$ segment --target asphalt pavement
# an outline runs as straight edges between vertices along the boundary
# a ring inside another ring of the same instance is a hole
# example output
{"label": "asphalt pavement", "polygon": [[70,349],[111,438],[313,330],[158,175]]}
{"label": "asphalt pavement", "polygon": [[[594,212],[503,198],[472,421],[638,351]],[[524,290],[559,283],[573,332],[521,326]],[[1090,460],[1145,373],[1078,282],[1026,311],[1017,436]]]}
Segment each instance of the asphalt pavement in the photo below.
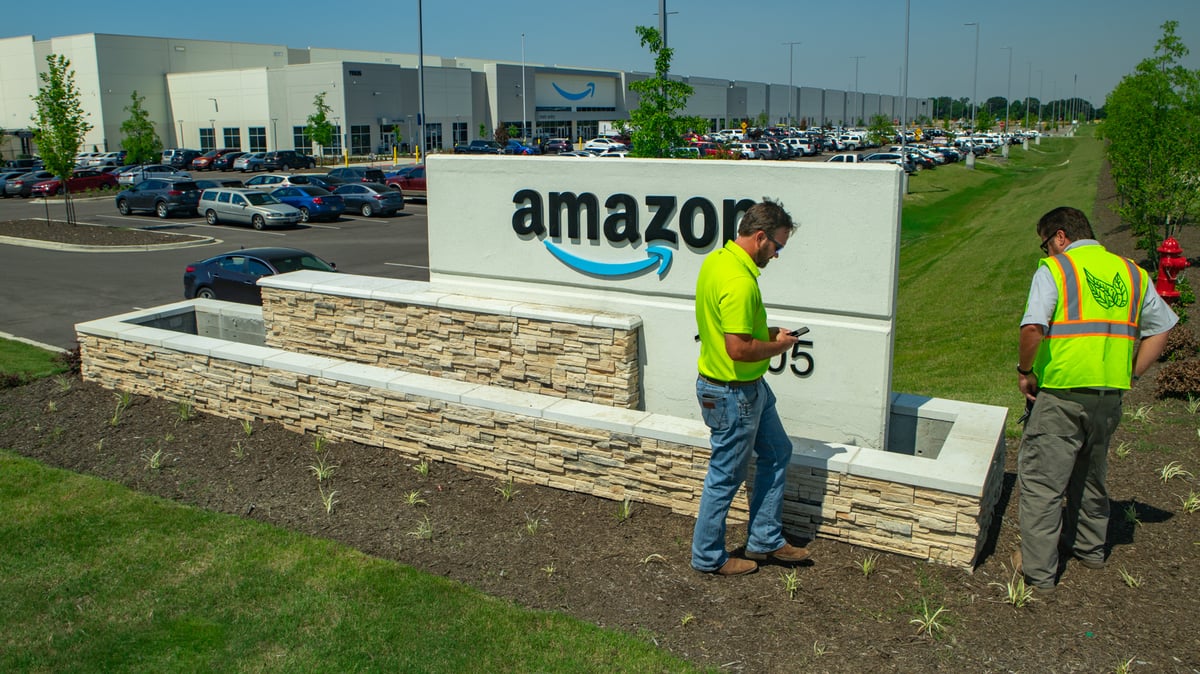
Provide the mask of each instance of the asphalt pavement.
{"label": "asphalt pavement", "polygon": [[[233,225],[209,225],[200,217],[175,217],[162,221],[152,214],[123,216],[116,211],[114,195],[76,199],[77,220],[92,224],[173,231],[213,238],[209,245],[132,252],[60,250],[0,243],[0,275],[5,290],[0,295],[0,333],[60,348],[75,346],[75,323],[183,300],[182,276],[186,265],[230,250],[262,246],[284,246],[305,249],[337,264],[340,272],[412,280],[428,280],[427,208],[424,201],[408,201],[403,212],[387,218],[346,215],[334,222],[308,223],[293,228],[261,231]],[[41,219],[65,219],[62,200],[0,199],[0,220]],[[244,179],[253,174],[199,173],[196,178],[229,176]]]}

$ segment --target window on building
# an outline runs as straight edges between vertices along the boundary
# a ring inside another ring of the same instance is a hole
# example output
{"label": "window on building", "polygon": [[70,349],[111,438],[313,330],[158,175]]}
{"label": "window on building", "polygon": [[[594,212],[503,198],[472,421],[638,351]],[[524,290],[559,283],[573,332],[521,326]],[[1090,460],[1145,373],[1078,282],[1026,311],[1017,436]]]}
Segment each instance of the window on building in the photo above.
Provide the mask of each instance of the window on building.
{"label": "window on building", "polygon": [[250,149],[251,152],[257,152],[266,151],[267,147],[267,136],[265,127],[249,127],[248,130]]}
{"label": "window on building", "polygon": [[294,149],[305,154],[312,154],[312,140],[307,131],[307,126],[293,126],[293,137]]}
{"label": "window on building", "polygon": [[334,125],[333,130],[331,145],[325,149],[325,154],[331,154],[338,155],[342,154],[342,131],[340,125]]}
{"label": "window on building", "polygon": [[200,136],[200,151],[205,152],[215,149],[215,131],[211,128],[199,128]]}
{"label": "window on building", "polygon": [[234,127],[227,127],[223,129],[224,148],[235,149],[233,148],[241,149],[242,147],[240,137],[240,128]]}
{"label": "window on building", "polygon": [[453,144],[465,144],[469,142],[468,133],[468,123],[456,122],[453,125]]}
{"label": "window on building", "polygon": [[426,148],[430,150],[443,149],[442,123],[431,123],[425,125],[425,130]]}
{"label": "window on building", "polygon": [[364,155],[371,153],[370,144],[370,125],[351,125],[350,130],[350,153],[353,155]]}

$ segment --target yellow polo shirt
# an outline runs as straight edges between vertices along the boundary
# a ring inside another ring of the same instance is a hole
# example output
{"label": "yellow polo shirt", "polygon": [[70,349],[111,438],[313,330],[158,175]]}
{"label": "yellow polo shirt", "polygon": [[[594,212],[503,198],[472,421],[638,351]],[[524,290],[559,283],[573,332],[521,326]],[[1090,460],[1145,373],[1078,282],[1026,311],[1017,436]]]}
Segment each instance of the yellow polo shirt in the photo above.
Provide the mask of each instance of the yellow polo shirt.
{"label": "yellow polo shirt", "polygon": [[697,326],[701,341],[701,351],[698,363],[699,372],[706,377],[723,381],[751,381],[764,375],[770,364],[770,359],[753,362],[737,362],[730,358],[725,347],[725,334],[748,334],[757,340],[770,341],[766,314],[757,280],[760,270],[746,251],[730,239],[724,247],[708,255],[702,265],[697,280],[695,309]]}

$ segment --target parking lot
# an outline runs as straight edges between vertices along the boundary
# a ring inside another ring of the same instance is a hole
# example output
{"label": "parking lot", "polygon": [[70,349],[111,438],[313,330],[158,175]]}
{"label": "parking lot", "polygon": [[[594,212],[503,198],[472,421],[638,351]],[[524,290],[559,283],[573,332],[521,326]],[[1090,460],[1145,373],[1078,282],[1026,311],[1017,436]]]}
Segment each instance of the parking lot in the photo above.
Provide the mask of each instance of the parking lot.
{"label": "parking lot", "polygon": [[[66,348],[74,343],[74,323],[184,299],[182,280],[185,265],[231,250],[264,246],[281,246],[305,249],[337,264],[339,271],[401,279],[428,280],[426,203],[422,200],[407,202],[402,213],[385,218],[345,214],[333,222],[308,223],[286,228],[257,231],[247,226],[206,224],[202,216],[159,219],[151,213],[124,216],[117,212],[113,194],[76,199],[77,218],[81,223],[154,229],[210,237],[215,241],[203,246],[143,252],[70,252],[0,244],[0,266],[5,270],[6,290],[0,296],[0,332]],[[61,199],[0,199],[0,220],[43,219],[65,219]],[[247,179],[251,174],[206,172],[193,173],[193,177]]]}

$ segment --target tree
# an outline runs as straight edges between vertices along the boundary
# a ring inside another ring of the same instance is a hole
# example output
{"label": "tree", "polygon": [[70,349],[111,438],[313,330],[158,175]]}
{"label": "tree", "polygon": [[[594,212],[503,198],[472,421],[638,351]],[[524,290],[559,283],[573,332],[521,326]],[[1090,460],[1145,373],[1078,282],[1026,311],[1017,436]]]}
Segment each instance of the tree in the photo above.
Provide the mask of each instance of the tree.
{"label": "tree", "polygon": [[988,106],[981,106],[976,113],[976,119],[975,132],[980,133],[986,133],[992,130],[996,124],[996,121]]}
{"label": "tree", "polygon": [[877,114],[872,117],[870,126],[868,130],[868,139],[872,144],[881,145],[895,138],[896,132],[891,120],[888,116]]}
{"label": "tree", "polygon": [[122,122],[120,129],[124,136],[121,144],[123,149],[127,151],[126,161],[130,164],[138,164],[154,162],[163,149],[162,141],[158,136],[149,117],[149,113],[142,107],[145,97],[139,96],[136,89],[131,93],[131,104],[123,109],[129,113],[129,118]]}
{"label": "tree", "polygon": [[80,101],[80,94],[74,80],[74,72],[70,68],[70,61],[62,55],[50,54],[46,57],[48,70],[38,74],[43,84],[32,98],[36,105],[33,134],[46,169],[62,179],[66,196],[64,201],[68,222],[75,224],[74,207],[67,188],[68,179],[72,176],[75,160],[85,136],[93,127],[85,120],[87,116]]}
{"label": "tree", "polygon": [[1155,48],[1155,56],[1145,59],[1108,94],[1105,106],[1107,116],[1101,128],[1101,136],[1108,141],[1106,152],[1120,199],[1116,210],[1138,238],[1138,247],[1147,251],[1154,265],[1153,252],[1163,238],[1171,236],[1182,226],[1194,223],[1189,219],[1197,200],[1195,176],[1200,174],[1200,72],[1189,70],[1179,63],[1190,52],[1175,32],[1178,22],[1168,21],[1162,24],[1163,34]]}
{"label": "tree", "polygon": [[506,145],[510,137],[509,129],[502,126],[497,126],[493,134],[494,140],[502,146]]}
{"label": "tree", "polygon": [[639,106],[630,112],[630,135],[632,146],[630,155],[636,157],[669,157],[673,148],[681,145],[684,134],[691,130],[707,128],[707,122],[691,117],[676,116],[677,112],[685,108],[695,89],[683,82],[669,79],[668,75],[673,49],[665,46],[659,32],[653,28],[638,25],[635,30],[639,36],[641,46],[646,47],[655,57],[655,75],[650,78],[629,84],[629,88],[640,95]]}
{"label": "tree", "polygon": [[324,160],[324,148],[332,144],[334,132],[334,126],[329,120],[328,114],[333,109],[325,103],[326,92],[322,92],[315,95],[313,103],[315,111],[307,117],[306,134],[320,148],[319,159],[323,166]]}

